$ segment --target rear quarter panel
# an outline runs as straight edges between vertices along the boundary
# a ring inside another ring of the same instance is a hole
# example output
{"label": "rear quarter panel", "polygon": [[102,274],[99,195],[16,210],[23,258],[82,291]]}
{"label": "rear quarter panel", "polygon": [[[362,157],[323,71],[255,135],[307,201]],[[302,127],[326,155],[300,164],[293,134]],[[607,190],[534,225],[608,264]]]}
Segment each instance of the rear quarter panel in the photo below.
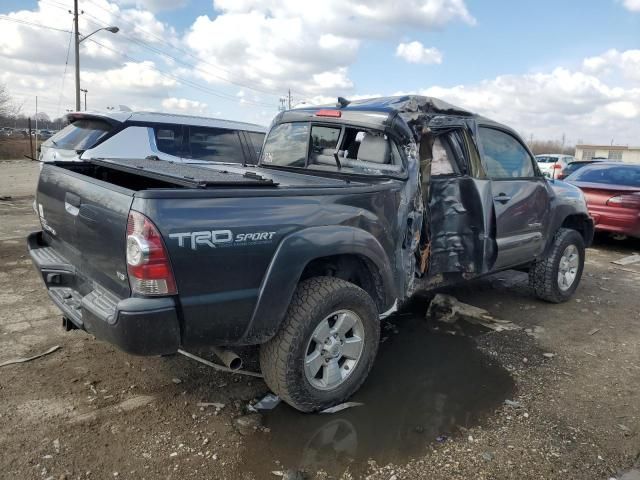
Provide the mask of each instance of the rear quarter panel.
{"label": "rear quarter panel", "polygon": [[[395,182],[390,182],[381,189],[367,193],[347,193],[345,189],[337,189],[335,194],[309,195],[287,193],[285,197],[271,189],[263,195],[231,194],[215,198],[137,198],[132,207],[151,218],[160,231],[169,252],[178,288],[183,324],[183,344],[188,345],[230,344],[240,342],[247,332],[267,272],[278,247],[284,239],[311,227],[323,227],[324,234],[334,226],[348,226],[368,232],[379,242],[387,256],[391,258],[397,238],[395,225],[387,223],[396,218],[395,210],[397,191]],[[212,231],[225,232],[218,234],[218,239],[233,239],[210,246],[207,242],[192,244],[192,237],[183,234]],[[288,262],[301,262],[291,272],[301,272],[309,256],[313,257],[313,241],[307,241],[308,245],[301,245],[307,253],[298,259],[288,258]],[[293,291],[283,285],[283,290],[278,293],[280,305],[288,305]],[[261,324],[260,328],[275,332],[274,326]],[[254,337],[259,337],[261,332],[252,332]],[[343,236],[335,241],[345,243]],[[350,249],[357,245],[351,242]]]}

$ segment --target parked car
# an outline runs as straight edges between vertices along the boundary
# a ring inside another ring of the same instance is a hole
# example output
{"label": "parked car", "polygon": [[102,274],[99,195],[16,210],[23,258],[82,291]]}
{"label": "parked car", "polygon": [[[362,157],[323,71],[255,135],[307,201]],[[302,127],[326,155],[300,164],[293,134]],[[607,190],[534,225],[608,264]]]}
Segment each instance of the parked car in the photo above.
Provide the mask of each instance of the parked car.
{"label": "parked car", "polygon": [[542,154],[535,157],[539,167],[544,176],[553,179],[562,179],[567,176],[566,169],[569,163],[576,161],[575,157],[559,154]]}
{"label": "parked car", "polygon": [[619,162],[597,162],[580,169],[568,177],[566,181],[578,187],[585,193],[588,209],[594,221],[596,230],[613,233],[619,238],[626,236],[640,238],[640,164],[627,164]]}
{"label": "parked car", "polygon": [[308,107],[280,113],[272,123],[257,167],[179,164],[142,159],[46,163],[40,174],[36,200],[42,230],[28,236],[28,249],[54,303],[62,310],[65,328],[81,328],[134,354],[159,355],[202,346],[260,345],[260,368],[269,387],[289,404],[302,411],[317,411],[344,401],[360,387],[374,362],[380,338],[380,323],[416,293],[511,268],[527,269],[533,293],[543,300],[556,303],[568,300],[579,286],[586,250],[594,230],[581,190],[571,185],[544,179],[524,141],[510,128],[432,98],[406,96],[348,102],[341,98],[338,107]]}
{"label": "parked car", "polygon": [[256,164],[266,128],[253,124],[194,116],[147,112],[117,112],[95,113],[80,112],[67,115],[69,125],[41,144],[40,161],[76,161],[93,158],[141,158],[150,157],[177,162],[211,162]]}
{"label": "parked car", "polygon": [[581,168],[585,166],[604,161],[607,161],[594,158],[590,160],[575,160],[569,163],[563,171],[565,178],[572,174]]}

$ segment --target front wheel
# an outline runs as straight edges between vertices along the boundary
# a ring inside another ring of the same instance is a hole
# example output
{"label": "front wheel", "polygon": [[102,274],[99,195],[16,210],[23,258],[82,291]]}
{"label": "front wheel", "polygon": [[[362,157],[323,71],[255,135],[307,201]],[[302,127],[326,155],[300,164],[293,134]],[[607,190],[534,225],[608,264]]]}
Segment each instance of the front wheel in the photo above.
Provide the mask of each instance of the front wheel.
{"label": "front wheel", "polygon": [[285,319],[278,334],[260,348],[260,365],[267,385],[286,402],[298,410],[308,412],[322,410],[345,401],[359,388],[366,378],[373,364],[379,343],[380,329],[377,309],[372,299],[364,290],[346,281],[331,277],[315,277],[301,282],[295,291]]}
{"label": "front wheel", "polygon": [[546,257],[538,260],[529,270],[529,283],[537,297],[548,302],[557,303],[565,302],[573,295],[580,281],[584,266],[585,252],[584,241],[580,233],[575,230],[562,228],[556,232],[550,251]]}

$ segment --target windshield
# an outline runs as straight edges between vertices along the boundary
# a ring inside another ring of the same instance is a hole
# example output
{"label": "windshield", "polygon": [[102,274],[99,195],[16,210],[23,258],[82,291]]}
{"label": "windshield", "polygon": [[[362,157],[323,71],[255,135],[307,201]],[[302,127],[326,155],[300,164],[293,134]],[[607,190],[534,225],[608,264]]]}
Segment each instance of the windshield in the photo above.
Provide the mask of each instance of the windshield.
{"label": "windshield", "polygon": [[45,146],[50,146],[65,150],[85,150],[91,148],[96,144],[98,140],[111,131],[113,127],[105,121],[94,119],[81,119],[74,122],[63,129],[44,143]]}
{"label": "windshield", "polygon": [[548,156],[536,156],[535,158],[538,163],[556,163],[559,159],[558,157]]}
{"label": "windshield", "polygon": [[583,182],[596,183],[621,186],[640,187],[640,165],[610,166],[612,165],[592,165],[579,170],[570,176],[568,180]]}

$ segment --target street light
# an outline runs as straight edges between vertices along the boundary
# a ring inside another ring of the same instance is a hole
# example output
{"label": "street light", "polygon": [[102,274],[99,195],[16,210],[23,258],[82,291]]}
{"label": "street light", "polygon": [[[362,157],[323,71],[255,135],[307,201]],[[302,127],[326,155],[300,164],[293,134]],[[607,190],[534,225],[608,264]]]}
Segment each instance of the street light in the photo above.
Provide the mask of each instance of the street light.
{"label": "street light", "polygon": [[78,28],[78,0],[74,0],[74,13],[73,11],[74,19],[75,41],[75,83],[76,111],[80,111],[80,70],[79,49],[80,43],[100,31],[105,30],[115,34],[119,31],[119,27],[115,26],[110,26],[101,28],[81,38]]}

